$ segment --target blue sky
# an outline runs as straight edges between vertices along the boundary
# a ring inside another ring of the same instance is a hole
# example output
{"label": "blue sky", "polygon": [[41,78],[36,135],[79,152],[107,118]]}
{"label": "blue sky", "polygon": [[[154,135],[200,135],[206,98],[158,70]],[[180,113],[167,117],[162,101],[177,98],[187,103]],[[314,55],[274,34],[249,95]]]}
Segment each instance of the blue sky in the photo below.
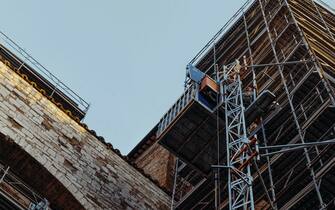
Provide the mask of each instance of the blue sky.
{"label": "blue sky", "polygon": [[[206,43],[245,1],[241,0],[213,0],[209,1],[191,0],[98,0],[94,1],[84,0],[32,0],[28,1],[12,0],[4,3],[0,14],[1,22],[0,29],[12,38],[51,71],[92,105],[85,122],[100,135],[110,142],[125,155],[146,135],[182,92],[186,65],[189,61]],[[334,0],[323,0],[335,8]]]}

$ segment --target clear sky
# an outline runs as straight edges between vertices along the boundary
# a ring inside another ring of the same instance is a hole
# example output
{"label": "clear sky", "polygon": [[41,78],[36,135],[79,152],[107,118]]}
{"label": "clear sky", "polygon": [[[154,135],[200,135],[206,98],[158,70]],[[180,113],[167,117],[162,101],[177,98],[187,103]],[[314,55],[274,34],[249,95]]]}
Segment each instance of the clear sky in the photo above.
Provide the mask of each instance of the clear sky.
{"label": "clear sky", "polygon": [[[103,0],[11,0],[3,2],[0,14],[1,22],[0,29],[12,38],[63,81],[85,99],[92,104],[85,122],[100,135],[110,142],[124,154],[128,153],[151,129],[181,94],[183,90],[183,83],[185,76],[185,66],[206,43],[245,1],[241,0]],[[335,8],[335,0],[323,0]]]}

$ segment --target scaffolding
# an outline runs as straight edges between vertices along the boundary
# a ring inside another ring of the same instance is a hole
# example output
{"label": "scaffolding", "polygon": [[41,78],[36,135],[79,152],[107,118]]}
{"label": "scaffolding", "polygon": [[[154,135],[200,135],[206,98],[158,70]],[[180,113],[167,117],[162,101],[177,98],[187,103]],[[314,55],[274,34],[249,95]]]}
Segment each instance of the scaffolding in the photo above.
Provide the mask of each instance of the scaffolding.
{"label": "scaffolding", "polygon": [[0,163],[0,209],[16,209],[21,210],[19,209],[40,210],[52,210],[48,205],[49,204],[47,200],[34,191],[26,184],[11,172],[10,167],[6,167]]}
{"label": "scaffolding", "polygon": [[[194,83],[191,77],[187,76],[185,93],[160,121],[157,134],[159,143],[177,156],[175,184],[172,209],[329,209],[334,208],[335,194],[335,149],[333,140],[335,136],[335,105],[334,98],[335,76],[335,23],[335,16],[333,11],[320,1],[303,0],[257,0],[246,2],[233,17],[195,57],[189,64],[213,79],[219,87],[220,91],[208,84]],[[242,63],[238,73],[231,79],[228,73],[223,79],[220,75],[230,69],[227,64],[236,63],[236,59]],[[243,101],[242,94],[251,91],[250,105]],[[276,96],[275,104],[268,94],[263,101],[261,96],[268,92]],[[235,111],[234,115],[239,121],[235,123],[226,119]],[[235,109],[228,106],[230,99],[235,100]],[[236,88],[232,99],[227,91]],[[229,134],[234,123],[234,140]],[[239,146],[234,149],[230,143],[237,141]],[[235,171],[236,168],[243,169],[243,174]],[[212,100],[219,95],[223,97],[219,100]],[[241,132],[237,136],[235,130]]]}

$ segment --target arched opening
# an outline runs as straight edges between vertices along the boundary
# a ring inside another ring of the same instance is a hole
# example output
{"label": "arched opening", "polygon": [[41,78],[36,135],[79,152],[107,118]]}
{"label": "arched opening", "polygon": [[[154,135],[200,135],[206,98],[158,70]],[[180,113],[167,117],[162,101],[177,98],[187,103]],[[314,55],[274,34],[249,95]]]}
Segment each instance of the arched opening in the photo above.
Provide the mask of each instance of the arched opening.
{"label": "arched opening", "polygon": [[79,210],[84,208],[74,197],[50,172],[12,140],[0,133],[0,205],[0,209],[26,209],[33,203],[37,203],[46,198],[50,205],[48,206],[53,210],[57,210],[74,209]]}

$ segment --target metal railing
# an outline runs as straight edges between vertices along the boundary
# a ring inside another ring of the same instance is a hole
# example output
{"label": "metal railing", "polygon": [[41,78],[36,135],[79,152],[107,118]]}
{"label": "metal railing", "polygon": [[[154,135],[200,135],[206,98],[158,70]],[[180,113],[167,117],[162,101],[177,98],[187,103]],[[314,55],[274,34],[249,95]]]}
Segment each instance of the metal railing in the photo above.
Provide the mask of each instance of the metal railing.
{"label": "metal railing", "polygon": [[[33,70],[35,71],[46,79],[53,85],[53,93],[58,90],[62,92],[64,94],[70,99],[77,104],[78,108],[84,112],[85,113],[88,111],[89,107],[89,103],[87,102],[76,93],[72,90],[59,79],[54,75],[45,67],[41,64],[34,58],[16,43],[4,33],[0,30],[0,38],[3,42],[1,43],[4,47],[9,49],[3,49],[6,50],[12,50],[10,51],[15,52],[18,54],[14,54],[20,59],[14,58],[14,59],[19,62],[21,67],[24,66],[28,68],[33,67],[32,71]],[[8,53],[11,54],[11,52]]]}
{"label": "metal railing", "polygon": [[196,89],[195,85],[191,85],[188,89],[186,89],[184,93],[182,95],[177,101],[167,112],[161,119],[159,122],[157,134],[157,137],[159,137],[165,130],[184,109],[189,103],[192,99],[195,99],[196,93]]}

